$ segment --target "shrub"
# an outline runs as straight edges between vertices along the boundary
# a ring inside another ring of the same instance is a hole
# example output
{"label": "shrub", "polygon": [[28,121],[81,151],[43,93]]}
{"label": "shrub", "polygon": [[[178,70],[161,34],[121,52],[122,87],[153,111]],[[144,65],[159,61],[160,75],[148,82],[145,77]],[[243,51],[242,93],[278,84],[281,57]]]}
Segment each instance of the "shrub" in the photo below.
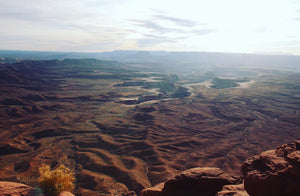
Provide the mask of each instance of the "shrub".
{"label": "shrub", "polygon": [[50,166],[43,164],[42,165],[39,169],[40,176],[39,178],[39,182],[44,194],[50,196],[55,196],[64,191],[72,191],[74,187],[73,183],[75,179],[74,176],[74,172],[70,170],[70,169],[63,165],[60,165],[57,169],[53,170],[50,169]]}

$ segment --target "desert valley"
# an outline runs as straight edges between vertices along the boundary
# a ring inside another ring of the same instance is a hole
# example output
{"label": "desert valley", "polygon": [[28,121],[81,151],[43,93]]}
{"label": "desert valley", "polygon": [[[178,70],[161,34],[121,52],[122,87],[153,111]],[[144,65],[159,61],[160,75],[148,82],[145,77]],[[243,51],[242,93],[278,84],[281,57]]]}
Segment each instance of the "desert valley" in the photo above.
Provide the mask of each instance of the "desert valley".
{"label": "desert valley", "polygon": [[[3,56],[0,67],[0,180],[21,182],[33,186],[38,186],[37,179],[39,175],[38,169],[44,162],[54,168],[60,164],[64,164],[75,171],[76,184],[75,191],[76,195],[113,195],[138,194],[141,190],[158,184],[186,169],[197,167],[217,167],[233,175],[241,176],[240,166],[248,157],[276,147],[281,144],[293,142],[300,139],[300,71],[289,68],[240,65],[230,66],[225,64],[195,63],[188,66],[180,66],[171,61],[164,64],[149,60],[152,55],[143,53],[121,59],[96,58],[52,58],[52,56],[37,58],[16,58]],[[163,58],[163,54],[152,58]]]}

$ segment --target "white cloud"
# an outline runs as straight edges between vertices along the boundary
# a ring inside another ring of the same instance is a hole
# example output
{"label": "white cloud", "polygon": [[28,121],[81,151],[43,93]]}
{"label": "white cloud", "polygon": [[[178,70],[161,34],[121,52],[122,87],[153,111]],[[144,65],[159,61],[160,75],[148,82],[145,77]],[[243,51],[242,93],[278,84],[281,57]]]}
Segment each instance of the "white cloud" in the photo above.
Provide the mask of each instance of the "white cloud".
{"label": "white cloud", "polygon": [[161,15],[155,15],[154,17],[159,20],[163,20],[170,21],[177,25],[185,27],[194,27],[198,25],[197,22],[193,21],[194,20],[189,20],[181,18],[173,17],[160,14]]}
{"label": "white cloud", "polygon": [[300,4],[292,0],[228,0],[224,1],[216,0],[187,0],[183,1],[159,0],[80,0],[76,1],[66,0],[55,1],[43,0],[22,1],[18,0],[0,0],[0,35],[1,49],[19,49],[87,51],[101,51],[117,49],[139,49],[164,50],[188,50],[231,52],[252,52],[265,50],[269,52],[287,49],[290,53],[300,54],[299,44],[292,44],[300,41],[300,29],[299,25],[300,11]]}

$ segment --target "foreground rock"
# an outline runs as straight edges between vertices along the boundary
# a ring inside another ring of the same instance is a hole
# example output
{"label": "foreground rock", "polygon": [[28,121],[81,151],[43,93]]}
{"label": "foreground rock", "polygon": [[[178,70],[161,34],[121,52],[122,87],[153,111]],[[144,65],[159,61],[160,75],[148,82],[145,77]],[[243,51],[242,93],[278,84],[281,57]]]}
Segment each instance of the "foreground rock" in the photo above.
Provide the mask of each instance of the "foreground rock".
{"label": "foreground rock", "polygon": [[27,185],[21,183],[9,182],[5,181],[1,181],[0,184],[0,195],[11,196],[33,196],[35,191],[35,189]]}
{"label": "foreground rock", "polygon": [[[20,183],[4,181],[0,181],[0,196],[36,196],[36,190],[33,188],[27,185]],[[73,196],[75,195],[70,192],[66,191],[64,191],[57,196]]]}
{"label": "foreground rock", "polygon": [[244,188],[244,184],[241,184],[237,185],[225,185],[221,191],[217,193],[217,196],[248,196],[250,195],[246,192]]}
{"label": "foreground rock", "polygon": [[299,195],[300,191],[300,140],[290,144],[280,145],[276,150],[272,150],[264,152],[247,160],[242,166],[242,170],[244,177],[244,185],[247,192],[251,195],[261,196],[264,195],[287,195],[291,196],[295,195]]}
{"label": "foreground rock", "polygon": [[140,192],[140,196],[157,196],[162,195],[161,192],[162,194],[162,190],[164,186],[164,183],[161,183],[153,187],[147,188],[143,190]]}
{"label": "foreground rock", "polygon": [[58,196],[74,196],[74,194],[71,194],[73,193],[66,191],[61,192]]}
{"label": "foreground rock", "polygon": [[192,196],[205,195],[209,196],[210,195],[215,195],[221,190],[224,185],[237,184],[241,183],[241,178],[237,177],[227,174],[222,170],[218,168],[208,167],[199,167],[197,168],[189,169],[177,175],[173,178],[166,181],[162,189],[160,189],[163,185],[158,185],[161,187],[155,187],[141,191],[140,195],[143,196],[185,196],[187,195]]}

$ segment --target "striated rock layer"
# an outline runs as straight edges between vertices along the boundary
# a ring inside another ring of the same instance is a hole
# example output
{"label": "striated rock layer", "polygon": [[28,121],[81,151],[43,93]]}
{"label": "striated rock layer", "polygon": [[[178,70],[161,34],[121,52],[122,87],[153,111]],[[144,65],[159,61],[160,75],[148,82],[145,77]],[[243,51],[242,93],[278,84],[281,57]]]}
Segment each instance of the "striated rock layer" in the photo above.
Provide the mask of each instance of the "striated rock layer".
{"label": "striated rock layer", "polygon": [[20,183],[10,182],[4,181],[0,181],[0,196],[33,196],[35,192],[35,189],[27,185]]}

